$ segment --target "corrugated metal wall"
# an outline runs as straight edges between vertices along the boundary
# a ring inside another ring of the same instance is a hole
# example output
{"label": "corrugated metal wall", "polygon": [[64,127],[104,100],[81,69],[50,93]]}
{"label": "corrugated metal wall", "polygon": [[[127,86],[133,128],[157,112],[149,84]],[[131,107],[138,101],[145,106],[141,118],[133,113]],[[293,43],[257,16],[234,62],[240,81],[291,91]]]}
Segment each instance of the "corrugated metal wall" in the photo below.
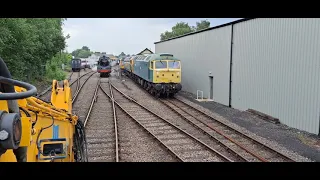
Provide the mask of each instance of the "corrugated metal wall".
{"label": "corrugated metal wall", "polygon": [[237,109],[245,110],[251,108],[279,118],[281,122],[290,126],[313,133],[318,134],[319,128],[320,96],[320,19],[281,19],[256,19],[239,23],[234,25],[233,63],[232,78],[232,106]]}
{"label": "corrugated metal wall", "polygon": [[155,49],[155,53],[171,53],[173,54],[182,61],[182,84],[183,90],[196,94],[197,89],[203,91],[205,98],[209,96],[210,87],[209,80],[209,72],[212,71],[213,81],[213,97],[216,102],[223,104],[228,105],[229,101],[229,74],[230,70],[229,66],[230,60],[231,26],[228,26],[192,35],[156,44]]}
{"label": "corrugated metal wall", "polygon": [[[233,25],[232,72],[231,104],[233,108],[244,110],[251,108],[279,118],[281,122],[289,126],[316,134],[319,134],[320,117],[320,19],[312,18],[291,18],[287,19],[283,18],[262,18],[237,23]],[[215,101],[228,106],[229,94],[230,45],[231,35],[231,25],[172,40],[155,44],[155,53],[164,52],[172,53],[182,60],[182,65],[183,71],[182,80],[183,90],[196,94],[197,89],[204,91],[206,96],[209,92],[208,71],[211,71],[214,77],[214,95]]]}

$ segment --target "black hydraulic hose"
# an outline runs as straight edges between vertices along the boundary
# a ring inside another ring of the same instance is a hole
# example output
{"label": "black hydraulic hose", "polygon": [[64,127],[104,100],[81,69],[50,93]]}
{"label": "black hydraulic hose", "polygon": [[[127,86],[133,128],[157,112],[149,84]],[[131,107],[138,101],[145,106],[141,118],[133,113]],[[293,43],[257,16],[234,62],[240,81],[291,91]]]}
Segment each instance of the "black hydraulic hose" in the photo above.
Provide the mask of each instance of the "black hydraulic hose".
{"label": "black hydraulic hose", "polygon": [[83,123],[79,119],[76,125],[76,130],[74,136],[74,140],[75,148],[76,152],[75,153],[76,157],[75,158],[77,162],[88,162],[87,142],[86,139],[85,129]]}
{"label": "black hydraulic hose", "polygon": [[80,121],[78,121],[77,126],[76,124],[78,130],[79,130],[78,138],[80,136],[79,142],[80,144],[81,156],[82,162],[88,162],[88,161],[87,144],[85,130],[83,123]]}
{"label": "black hydraulic hose", "polygon": [[31,116],[28,111],[27,112],[24,108],[20,107],[19,108],[20,110],[24,112],[27,117],[31,117]]}

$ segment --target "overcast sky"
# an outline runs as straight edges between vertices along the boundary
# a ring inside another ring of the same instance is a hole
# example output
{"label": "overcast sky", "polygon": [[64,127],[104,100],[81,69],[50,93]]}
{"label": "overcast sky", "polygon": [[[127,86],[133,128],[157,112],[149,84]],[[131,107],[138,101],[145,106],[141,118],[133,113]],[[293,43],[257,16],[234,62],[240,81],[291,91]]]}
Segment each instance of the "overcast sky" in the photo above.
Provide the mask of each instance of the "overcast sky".
{"label": "overcast sky", "polygon": [[83,46],[88,46],[92,52],[93,51],[105,52],[109,54],[119,55],[122,51],[126,54],[136,54],[146,48],[148,48],[154,51],[154,42],[160,41],[160,34],[167,30],[171,31],[172,26],[181,21],[186,22],[191,26],[195,26],[196,22],[207,19],[211,22],[211,27],[237,20],[242,18],[68,18],[63,28],[65,35],[69,33],[71,37],[67,40],[67,50],[70,52]]}

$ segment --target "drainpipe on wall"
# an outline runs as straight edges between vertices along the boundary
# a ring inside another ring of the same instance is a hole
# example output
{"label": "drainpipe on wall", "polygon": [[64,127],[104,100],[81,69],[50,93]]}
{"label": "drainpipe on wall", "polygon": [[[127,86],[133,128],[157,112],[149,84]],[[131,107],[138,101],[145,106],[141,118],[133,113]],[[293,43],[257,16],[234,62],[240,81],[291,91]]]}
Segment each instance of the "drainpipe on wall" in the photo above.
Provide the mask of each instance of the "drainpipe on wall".
{"label": "drainpipe on wall", "polygon": [[233,66],[232,58],[233,42],[233,28],[234,24],[232,24],[231,27],[231,41],[230,46],[231,44],[230,53],[230,69],[229,84],[229,107],[233,107],[231,106],[232,94],[232,90],[231,92],[232,88],[232,64]]}
{"label": "drainpipe on wall", "polygon": [[320,112],[319,115],[319,124],[318,135],[320,138]]}

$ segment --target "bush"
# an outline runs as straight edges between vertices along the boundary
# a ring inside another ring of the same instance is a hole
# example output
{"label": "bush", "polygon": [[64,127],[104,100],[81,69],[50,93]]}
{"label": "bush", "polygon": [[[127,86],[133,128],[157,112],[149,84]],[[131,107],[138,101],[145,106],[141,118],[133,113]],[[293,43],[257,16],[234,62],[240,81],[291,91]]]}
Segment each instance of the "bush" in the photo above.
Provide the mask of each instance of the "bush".
{"label": "bush", "polygon": [[66,64],[68,60],[63,57],[66,53],[60,53],[66,46],[65,38],[62,31],[62,26],[65,19],[59,18],[0,18],[0,55],[7,65],[12,76],[16,79],[32,83],[32,82],[44,80],[47,78],[55,79],[59,79],[63,78],[64,74],[61,70],[61,63],[63,62]]}
{"label": "bush", "polygon": [[71,60],[68,55],[70,54],[66,53],[58,53],[47,63],[46,68],[46,79],[49,81],[56,80],[60,81],[66,79],[67,72],[66,74],[66,72],[62,70],[62,64],[65,64],[65,70]]}

